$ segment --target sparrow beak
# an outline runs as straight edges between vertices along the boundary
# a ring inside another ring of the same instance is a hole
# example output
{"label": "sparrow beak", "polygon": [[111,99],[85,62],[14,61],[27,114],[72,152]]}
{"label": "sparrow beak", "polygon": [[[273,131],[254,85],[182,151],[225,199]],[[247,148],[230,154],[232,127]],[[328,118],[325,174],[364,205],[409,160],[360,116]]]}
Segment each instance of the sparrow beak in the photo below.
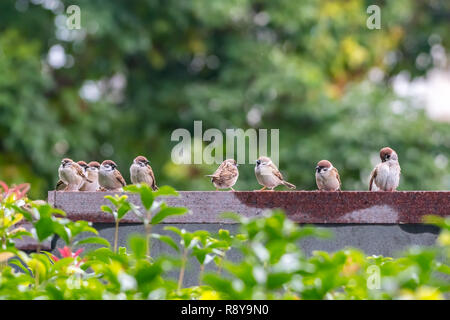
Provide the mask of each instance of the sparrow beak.
{"label": "sparrow beak", "polygon": [[317,167],[315,168],[318,173],[320,173],[320,167],[319,166],[315,166]]}
{"label": "sparrow beak", "polygon": [[261,163],[261,161],[259,160],[258,161],[257,159],[256,164],[258,167]]}

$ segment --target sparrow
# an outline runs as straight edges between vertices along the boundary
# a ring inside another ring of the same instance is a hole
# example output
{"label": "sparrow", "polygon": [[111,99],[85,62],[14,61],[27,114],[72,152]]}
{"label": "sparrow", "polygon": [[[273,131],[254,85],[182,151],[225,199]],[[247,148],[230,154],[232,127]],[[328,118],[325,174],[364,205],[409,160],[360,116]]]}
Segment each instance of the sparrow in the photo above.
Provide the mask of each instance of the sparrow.
{"label": "sparrow", "polygon": [[341,182],[339,174],[337,169],[327,160],[322,160],[317,163],[315,176],[316,178],[316,183],[320,191],[340,191]]}
{"label": "sparrow", "polygon": [[153,191],[158,190],[158,189],[153,171],[146,157],[142,156],[137,156],[130,167],[130,177],[133,184],[145,183],[151,187]]}
{"label": "sparrow", "polygon": [[83,170],[83,172],[86,176],[86,169],[88,168],[88,164],[84,161],[78,161],[77,163]]}
{"label": "sparrow", "polygon": [[102,190],[109,191],[122,191],[122,187],[126,186],[126,183],[120,172],[117,170],[117,166],[114,161],[110,160],[106,160],[102,162],[99,171],[98,181]]}
{"label": "sparrow", "polygon": [[[65,157],[62,161],[58,171],[60,180],[57,184],[57,190],[70,191],[78,191],[83,183],[86,181],[91,182],[85,175],[81,166],[77,163],[73,162],[74,161]],[[62,190],[62,184],[67,185]]]}
{"label": "sparrow", "polygon": [[370,176],[369,191],[375,191],[379,190],[386,191],[395,191],[399,184],[401,169],[398,160],[398,156],[396,152],[392,149],[388,147],[380,149],[380,158],[382,162],[375,167]]}
{"label": "sparrow", "polygon": [[264,156],[260,156],[257,161],[256,159],[255,173],[258,183],[264,187],[258,191],[266,190],[264,189],[268,188],[272,190],[276,187],[281,184],[291,189],[295,189],[296,186],[284,180],[283,176],[278,169],[273,163],[270,158]]}
{"label": "sparrow", "polygon": [[220,189],[225,189],[229,188],[234,191],[233,187],[238,179],[239,173],[237,168],[238,166],[237,162],[233,159],[228,159],[224,161],[212,175],[206,175],[207,177],[211,177],[211,181],[216,188],[216,192]]}
{"label": "sparrow", "polygon": [[93,182],[87,182],[87,181],[81,186],[80,191],[91,191],[89,192],[97,191],[99,188],[98,175],[100,167],[99,163],[95,161],[93,161],[88,164],[86,164],[86,171],[85,175]]}

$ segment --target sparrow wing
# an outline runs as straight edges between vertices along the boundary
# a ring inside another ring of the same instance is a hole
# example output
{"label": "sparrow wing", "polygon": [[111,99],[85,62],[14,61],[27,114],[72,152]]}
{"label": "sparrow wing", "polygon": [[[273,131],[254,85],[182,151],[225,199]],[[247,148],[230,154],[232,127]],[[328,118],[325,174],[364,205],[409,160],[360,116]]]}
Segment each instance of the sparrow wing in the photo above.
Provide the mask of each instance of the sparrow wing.
{"label": "sparrow wing", "polygon": [[126,186],[126,183],[120,172],[118,170],[114,170],[114,175],[116,179],[122,186]]}
{"label": "sparrow wing", "polygon": [[341,190],[341,182],[339,174],[337,169],[333,167],[332,172],[333,170],[335,174],[339,184],[339,186],[338,190]]}
{"label": "sparrow wing", "polygon": [[269,165],[271,168],[274,175],[282,181],[284,181],[284,179],[281,173],[276,166],[272,163],[269,164]]}
{"label": "sparrow wing", "polygon": [[56,189],[55,187],[56,190],[61,190],[65,189],[66,185],[62,180],[59,180],[56,185]]}
{"label": "sparrow wing", "polygon": [[94,182],[92,181],[86,177],[81,166],[76,163],[73,163],[72,166],[74,166],[76,170],[76,173],[79,175],[85,180],[90,183]]}
{"label": "sparrow wing", "polygon": [[377,175],[377,172],[378,166],[376,166],[371,173],[371,175],[369,185],[369,191],[372,191],[373,184],[375,179]]}
{"label": "sparrow wing", "polygon": [[220,178],[221,172],[223,171],[223,167],[224,168],[226,163],[224,161],[212,175],[206,175],[207,177],[216,178],[216,179]]}
{"label": "sparrow wing", "polygon": [[158,190],[158,186],[157,188],[155,177],[153,172],[151,166],[147,164],[147,167],[148,173],[151,177],[152,179],[152,183],[151,187],[153,191]]}
{"label": "sparrow wing", "polygon": [[235,170],[232,168],[228,166],[224,166],[222,170],[219,174],[219,177],[220,179],[225,181],[230,180],[236,177],[238,173],[237,169]]}

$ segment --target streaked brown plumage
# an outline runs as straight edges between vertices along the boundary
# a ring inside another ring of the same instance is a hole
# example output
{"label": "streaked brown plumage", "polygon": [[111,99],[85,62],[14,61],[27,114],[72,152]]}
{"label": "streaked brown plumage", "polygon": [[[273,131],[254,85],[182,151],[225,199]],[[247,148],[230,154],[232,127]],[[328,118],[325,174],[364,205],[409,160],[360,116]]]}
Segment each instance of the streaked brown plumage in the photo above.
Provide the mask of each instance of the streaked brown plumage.
{"label": "streaked brown plumage", "polygon": [[119,171],[118,172],[117,166],[114,161],[110,160],[106,160],[101,163],[99,174],[99,183],[101,190],[114,191],[122,191],[122,187],[123,187],[127,184]]}
{"label": "streaked brown plumage", "polygon": [[388,147],[380,149],[380,158],[382,162],[377,165],[371,173],[369,185],[369,191],[395,191],[399,184],[401,171],[401,168],[398,161],[398,156],[394,150]]}
{"label": "streaked brown plumage", "polygon": [[317,185],[319,190],[324,191],[339,191],[341,186],[340,176],[337,169],[327,160],[322,160],[317,163],[315,176]]}
{"label": "streaked brown plumage", "polygon": [[148,184],[152,189],[154,191],[159,189],[156,184],[156,180],[152,169],[147,158],[143,156],[139,156],[134,159],[133,163],[130,167],[130,179],[133,184],[144,183]]}
{"label": "streaked brown plumage", "polygon": [[212,175],[207,175],[207,177],[211,177],[211,181],[216,188],[216,190],[221,189],[225,189],[229,188],[233,191],[235,191],[233,188],[237,180],[239,175],[237,162],[233,159],[228,159],[224,161]]}
{"label": "streaked brown plumage", "polygon": [[295,189],[296,186],[284,180],[284,179],[281,173],[275,165],[270,158],[264,156],[260,156],[256,162],[255,173],[258,183],[264,187],[260,191],[264,190],[268,187],[272,192],[275,187],[279,185],[283,185],[291,189]]}
{"label": "streaked brown plumage", "polygon": [[57,189],[61,190],[63,183],[65,186],[64,191],[79,191],[80,188],[85,181],[93,182],[87,178],[84,173],[83,168],[79,164],[68,158],[62,159],[62,161],[58,171],[60,180],[57,184]]}
{"label": "streaked brown plumage", "polygon": [[86,173],[87,177],[93,182],[85,182],[80,189],[80,191],[90,191],[88,192],[98,191],[99,187],[98,177],[98,173],[100,168],[100,164],[96,161],[92,161],[88,164],[86,164]]}

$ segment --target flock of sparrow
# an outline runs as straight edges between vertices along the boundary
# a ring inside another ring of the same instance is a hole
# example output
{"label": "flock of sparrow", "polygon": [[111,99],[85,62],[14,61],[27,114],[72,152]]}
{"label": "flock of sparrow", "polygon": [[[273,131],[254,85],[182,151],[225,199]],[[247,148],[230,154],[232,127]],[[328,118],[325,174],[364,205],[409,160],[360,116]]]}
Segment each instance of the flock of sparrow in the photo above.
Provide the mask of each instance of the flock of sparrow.
{"label": "flock of sparrow", "polygon": [[[113,160],[104,160],[101,165],[95,161],[88,163],[81,161],[75,162],[65,157],[62,161],[58,171],[60,179],[57,184],[56,190],[63,191],[121,191],[126,183]],[[380,149],[380,157],[381,161],[373,170],[370,177],[369,191],[395,191],[399,184],[401,170],[396,152],[388,147]],[[282,185],[294,190],[296,186],[286,181],[274,163],[268,157],[262,156],[256,160],[255,173],[258,183],[264,187],[260,191],[267,189],[273,191],[275,187]],[[341,191],[341,183],[338,171],[328,160],[322,160],[317,163],[315,175],[318,189],[322,191]],[[212,175],[208,175],[216,189],[233,189],[239,175],[237,162],[233,159],[226,159]],[[134,160],[130,168],[130,176],[132,184],[146,183],[154,190],[158,189],[153,171],[146,157],[138,156]]]}

